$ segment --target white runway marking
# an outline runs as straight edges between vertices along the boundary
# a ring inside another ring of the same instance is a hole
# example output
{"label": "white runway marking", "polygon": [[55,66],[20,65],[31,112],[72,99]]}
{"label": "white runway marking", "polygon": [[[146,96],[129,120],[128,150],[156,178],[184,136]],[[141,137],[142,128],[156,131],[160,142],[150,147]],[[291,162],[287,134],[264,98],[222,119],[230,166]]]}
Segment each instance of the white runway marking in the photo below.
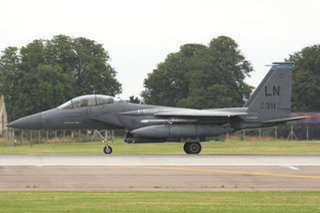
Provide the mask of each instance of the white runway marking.
{"label": "white runway marking", "polygon": [[230,154],[222,155],[176,155],[130,155],[121,154],[103,155],[74,155],[70,154],[58,155],[43,155],[0,155],[0,166],[78,166],[90,166],[113,165],[132,165],[167,166],[216,166],[220,165],[225,166],[229,165],[242,166],[283,166],[294,170],[299,169],[294,166],[320,166],[320,155],[316,154],[306,155],[293,155],[277,154],[270,155],[266,154],[256,155],[234,155]]}
{"label": "white runway marking", "polygon": [[299,168],[291,165],[287,165],[289,166],[282,166],[288,168],[292,170],[301,170]]}

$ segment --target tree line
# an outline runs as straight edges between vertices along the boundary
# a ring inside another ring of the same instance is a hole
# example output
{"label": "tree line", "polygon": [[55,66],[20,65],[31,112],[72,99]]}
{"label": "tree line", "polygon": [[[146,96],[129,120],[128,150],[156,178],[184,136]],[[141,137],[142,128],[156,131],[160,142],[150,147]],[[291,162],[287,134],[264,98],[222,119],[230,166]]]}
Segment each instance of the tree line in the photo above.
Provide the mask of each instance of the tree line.
{"label": "tree line", "polygon": [[[244,82],[245,77],[249,77],[253,69],[251,63],[247,60],[240,50],[237,44],[231,37],[221,36],[211,40],[208,45],[196,44],[186,44],[182,46],[178,52],[169,54],[164,62],[160,63],[148,76],[144,81],[144,85],[145,89],[141,95],[146,103],[173,106],[199,108],[211,108],[241,106],[244,104],[252,92],[253,88]],[[284,60],[296,63],[293,71],[292,98],[292,112],[306,112],[311,111],[316,112],[320,110],[320,44],[307,47],[290,55]]]}
{"label": "tree line", "polygon": [[238,106],[242,106],[251,93],[252,87],[244,82],[245,77],[249,76],[253,69],[250,63],[244,56],[239,49],[237,43],[231,38],[225,36],[221,36],[211,40],[208,46],[200,44],[187,44],[182,46],[179,52],[168,55],[164,62],[159,64],[155,70],[147,76],[144,82],[145,89],[141,95],[146,103],[162,105],[198,108],[212,108]]}
{"label": "tree line", "polygon": [[[114,96],[121,93],[121,84],[116,78],[116,71],[110,64],[110,58],[108,52],[97,42],[83,37],[75,38],[64,35],[58,35],[49,40],[35,40],[22,47],[8,47],[0,53],[0,93],[5,95],[8,116],[10,120],[54,107],[76,96],[96,93]],[[244,104],[254,89],[244,81],[253,70],[251,63],[247,60],[237,44],[231,37],[220,36],[211,40],[208,45],[196,44],[186,44],[181,46],[178,52],[168,54],[165,60],[159,64],[144,80],[144,89],[141,94],[142,100],[131,95],[130,102],[196,108],[210,108],[240,106]],[[293,111],[318,111],[320,104],[318,97],[320,93],[320,45],[314,45],[303,49],[288,56],[286,60],[295,62],[293,78],[293,86],[292,105]]]}
{"label": "tree line", "polygon": [[20,48],[14,47],[9,47],[4,50],[0,58],[0,92],[5,94],[8,117],[11,120],[33,113],[52,108],[76,96],[85,94],[96,93],[114,95],[121,93],[121,85],[116,78],[116,72],[109,62],[109,55],[102,45],[92,40],[81,37],[77,38],[73,38],[63,35],[58,35],[49,40],[36,40]]}

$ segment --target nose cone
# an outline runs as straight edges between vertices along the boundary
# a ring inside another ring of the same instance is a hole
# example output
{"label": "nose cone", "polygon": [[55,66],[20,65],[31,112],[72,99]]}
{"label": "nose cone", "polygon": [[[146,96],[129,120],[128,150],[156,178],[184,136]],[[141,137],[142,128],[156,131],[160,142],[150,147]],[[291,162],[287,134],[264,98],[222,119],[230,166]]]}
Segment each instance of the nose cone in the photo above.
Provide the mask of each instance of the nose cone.
{"label": "nose cone", "polygon": [[41,113],[36,113],[38,114],[35,114],[18,119],[8,124],[7,123],[7,127],[10,127],[24,129],[41,129],[42,127],[42,118]]}

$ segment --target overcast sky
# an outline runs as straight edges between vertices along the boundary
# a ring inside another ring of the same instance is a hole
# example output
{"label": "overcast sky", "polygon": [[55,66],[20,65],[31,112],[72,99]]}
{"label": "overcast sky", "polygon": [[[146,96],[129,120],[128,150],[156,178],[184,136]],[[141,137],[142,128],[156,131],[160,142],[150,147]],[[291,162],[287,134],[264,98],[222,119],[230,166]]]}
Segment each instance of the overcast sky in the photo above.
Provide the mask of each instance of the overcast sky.
{"label": "overcast sky", "polygon": [[170,53],[178,51],[180,46],[186,43],[195,43],[208,44],[212,38],[222,35],[230,36],[238,43],[241,51],[252,64],[255,71],[246,81],[253,86],[257,86],[266,73],[268,68],[264,66],[274,61],[283,61],[288,55],[300,50],[304,47],[320,43],[320,0],[267,0],[263,1],[253,0],[161,0],[157,1],[147,0],[116,0],[112,1],[84,0],[0,0],[0,51],[9,46],[23,46],[35,39],[51,39],[53,35],[62,34],[74,37],[82,36],[100,42],[111,56],[111,64],[117,71],[117,79],[122,83],[123,91],[120,98],[127,98],[132,95],[138,96],[143,89],[143,79]]}

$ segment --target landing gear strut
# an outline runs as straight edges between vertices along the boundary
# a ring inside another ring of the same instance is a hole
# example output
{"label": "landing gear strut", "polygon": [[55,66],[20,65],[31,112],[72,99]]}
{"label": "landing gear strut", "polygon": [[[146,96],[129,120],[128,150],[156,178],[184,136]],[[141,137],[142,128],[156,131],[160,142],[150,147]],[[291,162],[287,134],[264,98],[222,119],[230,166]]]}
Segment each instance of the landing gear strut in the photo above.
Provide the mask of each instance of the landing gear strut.
{"label": "landing gear strut", "polygon": [[112,152],[112,147],[108,145],[108,130],[105,130],[105,132],[104,137],[99,131],[95,131],[101,136],[99,137],[102,137],[103,142],[105,145],[103,149],[104,153],[107,154],[111,154]]}
{"label": "landing gear strut", "polygon": [[184,150],[186,154],[199,154],[201,151],[201,144],[198,142],[186,142],[184,145]]}

